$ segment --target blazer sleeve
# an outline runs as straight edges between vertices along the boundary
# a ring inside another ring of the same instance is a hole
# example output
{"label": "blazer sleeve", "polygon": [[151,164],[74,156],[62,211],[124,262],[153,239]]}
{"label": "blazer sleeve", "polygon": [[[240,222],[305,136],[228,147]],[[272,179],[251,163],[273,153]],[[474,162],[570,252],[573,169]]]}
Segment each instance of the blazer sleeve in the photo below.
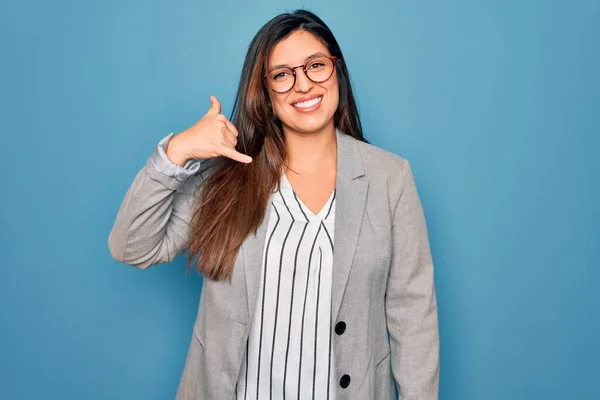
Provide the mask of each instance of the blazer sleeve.
{"label": "blazer sleeve", "polygon": [[158,264],[172,261],[183,249],[187,240],[196,190],[202,179],[200,171],[200,161],[190,160],[183,168],[169,160],[165,151],[173,134],[170,134],[161,140],[143,168],[136,175],[122,202],[108,239],[108,245],[111,256],[116,260],[143,269]]}
{"label": "blazer sleeve", "polygon": [[409,163],[403,159],[402,175],[402,186],[399,199],[393,215],[393,251],[386,293],[386,315],[390,339],[392,368],[401,400],[438,400],[439,364],[439,337],[436,298],[434,284],[433,266],[426,224],[422,208]]}

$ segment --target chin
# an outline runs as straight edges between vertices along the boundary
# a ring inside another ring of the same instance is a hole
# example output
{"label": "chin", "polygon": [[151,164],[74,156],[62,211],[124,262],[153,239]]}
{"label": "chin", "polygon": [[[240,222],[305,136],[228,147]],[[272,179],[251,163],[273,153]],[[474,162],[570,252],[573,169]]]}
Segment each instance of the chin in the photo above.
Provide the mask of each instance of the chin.
{"label": "chin", "polygon": [[309,134],[312,133],[317,133],[333,125],[333,115],[329,118],[319,118],[315,116],[317,118],[303,118],[300,120],[294,118],[289,124],[282,121],[284,126],[291,130],[301,133]]}
{"label": "chin", "polygon": [[298,124],[293,124],[286,126],[290,129],[297,132],[302,133],[308,134],[317,133],[321,131],[327,127],[329,125],[326,123],[321,123],[323,122],[319,123],[312,123],[306,124],[308,123]]}

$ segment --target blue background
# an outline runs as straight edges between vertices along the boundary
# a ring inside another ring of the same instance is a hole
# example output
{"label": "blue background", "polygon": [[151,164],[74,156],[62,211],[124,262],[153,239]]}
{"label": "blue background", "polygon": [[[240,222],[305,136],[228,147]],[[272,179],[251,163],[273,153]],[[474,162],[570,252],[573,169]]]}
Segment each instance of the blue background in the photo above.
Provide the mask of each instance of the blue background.
{"label": "blue background", "polygon": [[600,399],[600,289],[600,168],[596,160],[600,147],[600,2],[591,0],[393,1],[261,1],[223,0],[215,2],[154,0],[52,1],[4,1],[0,15],[0,131],[2,135],[0,235],[0,399],[172,399],[186,355],[200,291],[201,278],[184,272],[183,259],[142,272],[111,260],[106,241],[124,193],[160,138],[188,127],[207,112],[210,95],[218,95],[229,114],[245,52],[253,34],[276,13],[306,6],[320,15],[336,34],[350,68],[367,139],[410,160],[428,220],[435,263],[441,334],[441,400]]}

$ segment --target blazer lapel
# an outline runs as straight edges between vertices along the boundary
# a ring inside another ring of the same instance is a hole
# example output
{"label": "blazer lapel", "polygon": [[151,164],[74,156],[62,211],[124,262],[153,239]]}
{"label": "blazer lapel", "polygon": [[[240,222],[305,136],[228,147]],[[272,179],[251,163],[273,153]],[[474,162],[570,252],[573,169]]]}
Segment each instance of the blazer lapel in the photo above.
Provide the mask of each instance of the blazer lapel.
{"label": "blazer lapel", "polygon": [[243,259],[245,275],[248,310],[248,329],[250,326],[254,313],[257,294],[259,288],[263,257],[264,247],[269,220],[269,210],[268,207],[264,218],[255,233],[249,235],[243,244]]}
{"label": "blazer lapel", "polygon": [[338,130],[337,135],[338,167],[336,183],[336,205],[334,229],[334,249],[332,295],[332,315],[333,321],[337,318],[350,272],[362,223],[368,188],[368,180],[358,178],[363,177],[365,173],[357,141],[351,137]]}

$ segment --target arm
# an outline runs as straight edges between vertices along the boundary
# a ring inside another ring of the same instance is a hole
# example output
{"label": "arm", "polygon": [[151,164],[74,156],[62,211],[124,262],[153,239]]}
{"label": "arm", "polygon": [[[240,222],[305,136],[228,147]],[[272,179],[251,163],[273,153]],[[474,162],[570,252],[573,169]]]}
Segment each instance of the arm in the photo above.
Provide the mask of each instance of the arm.
{"label": "arm", "polygon": [[201,180],[199,172],[200,162],[193,160],[187,162],[185,166],[181,167],[170,160],[165,153],[173,133],[162,139],[144,167],[139,171],[124,198],[109,236],[108,244],[111,255],[116,260],[143,269],[153,265],[172,261],[183,249],[187,238],[195,190]]}
{"label": "arm", "polygon": [[439,340],[436,299],[434,284],[433,267],[425,219],[420,201],[409,164],[404,160],[402,171],[402,189],[393,216],[393,253],[386,294],[386,314],[391,346],[392,369],[402,400],[438,400],[439,365]]}

